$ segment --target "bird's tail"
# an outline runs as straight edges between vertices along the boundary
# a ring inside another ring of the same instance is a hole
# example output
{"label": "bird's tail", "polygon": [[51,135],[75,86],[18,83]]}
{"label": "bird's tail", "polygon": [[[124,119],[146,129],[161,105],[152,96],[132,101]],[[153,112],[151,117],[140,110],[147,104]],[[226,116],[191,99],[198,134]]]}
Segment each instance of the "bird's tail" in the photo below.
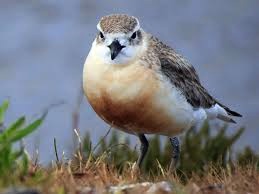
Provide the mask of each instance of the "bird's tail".
{"label": "bird's tail", "polygon": [[238,117],[242,117],[242,115],[234,111],[233,111],[224,105],[218,102],[217,103],[224,111],[221,112],[221,110],[219,114],[218,112],[217,118],[224,121],[233,123],[237,123],[230,117],[233,116]]}

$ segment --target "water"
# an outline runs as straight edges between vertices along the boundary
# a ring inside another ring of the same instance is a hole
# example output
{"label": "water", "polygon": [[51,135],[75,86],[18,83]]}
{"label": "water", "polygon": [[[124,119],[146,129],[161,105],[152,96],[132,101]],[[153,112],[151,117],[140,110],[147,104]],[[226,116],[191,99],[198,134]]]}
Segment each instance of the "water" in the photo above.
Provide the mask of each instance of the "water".
{"label": "water", "polygon": [[[52,109],[43,125],[33,136],[26,141],[31,152],[35,147],[39,147],[41,161],[45,162],[54,159],[53,138],[56,136],[59,150],[68,153],[72,146],[72,138],[71,119],[82,76],[83,63],[96,33],[96,24],[101,16],[112,13],[127,13],[138,17],[144,29],[152,33],[184,55],[196,68],[203,84],[210,92],[214,96],[225,104],[244,115],[243,119],[238,119],[238,124],[229,128],[231,133],[240,126],[246,126],[247,130],[236,147],[241,148],[246,145],[252,145],[254,149],[258,149],[259,103],[259,90],[258,86],[259,78],[259,15],[258,8],[259,2],[255,0],[245,1],[237,0],[211,2],[203,0],[195,1],[188,0],[180,1],[165,0],[152,3],[148,0],[139,1],[135,0],[123,1],[118,0],[98,2],[93,0],[89,1],[53,1],[41,0],[35,1],[15,0],[2,0],[0,4],[0,79],[1,85],[0,100],[10,97],[11,105],[7,118],[7,123],[24,114],[28,115],[30,121],[38,116],[48,105],[63,100],[66,104]],[[90,107],[85,100],[80,109],[80,129],[82,134],[89,130],[94,142],[102,135],[106,133],[107,125],[100,120]]]}

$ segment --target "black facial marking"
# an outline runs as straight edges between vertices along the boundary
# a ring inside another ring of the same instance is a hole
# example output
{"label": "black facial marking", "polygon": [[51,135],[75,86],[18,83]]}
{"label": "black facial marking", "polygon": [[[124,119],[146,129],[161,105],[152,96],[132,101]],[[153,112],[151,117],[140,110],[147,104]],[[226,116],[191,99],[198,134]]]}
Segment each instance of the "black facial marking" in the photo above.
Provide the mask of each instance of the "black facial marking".
{"label": "black facial marking", "polygon": [[99,35],[101,39],[104,39],[104,36],[102,32],[99,32]]}
{"label": "black facial marking", "polygon": [[137,32],[134,32],[131,37],[131,39],[135,39],[137,36]]}
{"label": "black facial marking", "polygon": [[139,31],[134,32],[129,39],[130,46],[131,45],[135,45],[140,44],[140,43],[142,40],[142,35],[141,30],[137,30]]}

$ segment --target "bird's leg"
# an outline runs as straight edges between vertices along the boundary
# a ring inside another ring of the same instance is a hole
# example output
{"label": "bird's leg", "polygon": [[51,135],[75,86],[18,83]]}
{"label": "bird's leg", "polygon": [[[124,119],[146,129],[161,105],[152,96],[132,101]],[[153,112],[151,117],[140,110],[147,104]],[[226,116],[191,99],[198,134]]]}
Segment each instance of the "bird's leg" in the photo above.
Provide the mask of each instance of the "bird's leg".
{"label": "bird's leg", "polygon": [[141,144],[140,150],[140,154],[138,159],[137,162],[138,167],[140,168],[141,165],[146,154],[148,150],[149,145],[148,141],[145,136],[144,134],[139,134],[138,136],[140,140]]}
{"label": "bird's leg", "polygon": [[171,170],[176,169],[177,164],[179,160],[180,154],[180,145],[178,137],[171,137],[173,138],[169,138],[173,149],[172,154],[172,158],[171,162],[170,167]]}

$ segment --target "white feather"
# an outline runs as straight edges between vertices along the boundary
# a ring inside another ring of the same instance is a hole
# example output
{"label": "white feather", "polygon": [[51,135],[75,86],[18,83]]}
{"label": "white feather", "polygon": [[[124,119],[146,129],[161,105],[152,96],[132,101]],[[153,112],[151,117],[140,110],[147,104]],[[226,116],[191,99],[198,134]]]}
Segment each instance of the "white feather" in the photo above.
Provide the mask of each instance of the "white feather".
{"label": "white feather", "polygon": [[194,125],[201,123],[202,123],[207,119],[207,115],[206,111],[202,108],[198,108],[200,109],[193,111]]}
{"label": "white feather", "polygon": [[217,104],[214,105],[214,106],[208,109],[205,109],[208,119],[214,119],[218,117],[218,115],[228,116],[228,115],[225,109],[219,105]]}

